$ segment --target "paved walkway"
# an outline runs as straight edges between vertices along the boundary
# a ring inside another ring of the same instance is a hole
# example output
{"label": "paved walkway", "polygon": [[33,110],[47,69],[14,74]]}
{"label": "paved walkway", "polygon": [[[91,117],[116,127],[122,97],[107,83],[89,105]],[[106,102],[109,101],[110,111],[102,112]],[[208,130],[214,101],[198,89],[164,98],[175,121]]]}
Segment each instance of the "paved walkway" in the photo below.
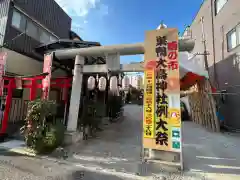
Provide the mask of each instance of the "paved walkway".
{"label": "paved walkway", "polygon": [[0,151],[0,179],[5,180],[9,179],[14,180],[20,180],[25,179],[34,180],[43,179],[82,180],[119,180],[123,179],[128,180],[158,179],[181,180],[240,180],[240,136],[236,135],[210,133],[203,128],[191,122],[184,122],[183,127],[183,145],[185,172],[181,174],[173,173],[168,173],[161,170],[161,167],[157,167],[159,173],[155,174],[151,174],[151,168],[148,168],[148,178],[137,176],[142,167],[140,157],[141,152],[142,126],[142,107],[135,105],[126,105],[124,113],[124,121],[106,126],[105,130],[99,134],[99,138],[94,139],[76,144],[71,147],[72,156],[65,160],[59,161],[45,160],[10,154]]}
{"label": "paved walkway", "polygon": [[189,122],[185,122],[183,126],[183,140],[184,144],[183,148],[184,156],[184,160],[187,173],[186,174],[194,173],[201,176],[212,179],[228,179],[226,180],[235,179],[240,179],[240,155],[239,151],[240,147],[240,136],[235,134],[223,134],[211,133],[197,125],[193,123]]}
{"label": "paved walkway", "polygon": [[[75,163],[79,166],[91,171],[108,174],[121,178],[126,179],[128,178],[133,179],[141,178],[137,176],[140,169],[141,163],[140,156],[141,152],[142,124],[142,107],[135,105],[126,105],[124,111],[125,120],[119,123],[110,125],[108,129],[101,133],[99,138],[90,141],[83,145],[75,145],[73,148],[75,154],[67,160]],[[186,171],[184,174],[167,173],[159,170],[157,175],[152,174],[151,178],[164,176],[168,179],[222,179],[240,179],[240,155],[239,151],[240,147],[240,136],[233,136],[225,134],[217,134],[208,132],[203,128],[191,122],[184,122],[183,127],[183,139],[184,143],[183,147],[184,157],[184,164]]]}
{"label": "paved walkway", "polygon": [[79,163],[79,166],[88,168],[93,171],[105,171],[106,174],[110,174],[118,176],[124,178],[128,177],[133,179],[137,178],[136,175],[138,173],[141,153],[141,144],[142,138],[141,134],[142,120],[142,107],[135,105],[126,105],[124,112],[124,119],[120,122],[107,125],[105,130],[99,133],[99,138],[90,140],[83,144],[78,144],[71,147],[71,150],[76,152],[71,159],[71,156],[68,160],[72,162]]}

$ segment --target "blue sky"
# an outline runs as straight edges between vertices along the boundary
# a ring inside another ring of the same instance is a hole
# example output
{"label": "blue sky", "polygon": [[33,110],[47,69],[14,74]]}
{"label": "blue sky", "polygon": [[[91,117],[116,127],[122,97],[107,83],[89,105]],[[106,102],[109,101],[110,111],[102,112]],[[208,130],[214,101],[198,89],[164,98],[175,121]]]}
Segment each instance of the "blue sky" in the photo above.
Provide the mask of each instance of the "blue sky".
{"label": "blue sky", "polygon": [[[199,8],[203,0],[56,0],[61,7],[72,17],[72,29],[80,35],[85,41],[97,41],[104,45],[120,44],[142,42],[144,41],[144,31],[156,29],[162,20],[168,27],[177,27],[181,33],[187,25],[191,24],[191,23]],[[125,56],[121,58],[121,62],[124,63],[138,61],[143,61],[143,56]]]}

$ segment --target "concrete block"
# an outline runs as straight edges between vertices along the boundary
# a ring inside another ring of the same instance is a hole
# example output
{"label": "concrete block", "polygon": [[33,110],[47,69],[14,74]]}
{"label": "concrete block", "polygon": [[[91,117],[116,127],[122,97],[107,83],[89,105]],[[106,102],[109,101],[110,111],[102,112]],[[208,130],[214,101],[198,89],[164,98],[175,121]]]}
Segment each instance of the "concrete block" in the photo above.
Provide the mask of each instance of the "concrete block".
{"label": "concrete block", "polygon": [[160,160],[164,161],[175,162],[179,162],[180,160],[180,155],[181,154],[172,152],[164,151],[160,151],[151,149],[149,155],[150,153],[150,159]]}
{"label": "concrete block", "polygon": [[73,131],[72,132],[68,131],[66,133],[65,131],[64,141],[64,145],[70,145],[78,142],[82,140],[83,140],[83,132]]}

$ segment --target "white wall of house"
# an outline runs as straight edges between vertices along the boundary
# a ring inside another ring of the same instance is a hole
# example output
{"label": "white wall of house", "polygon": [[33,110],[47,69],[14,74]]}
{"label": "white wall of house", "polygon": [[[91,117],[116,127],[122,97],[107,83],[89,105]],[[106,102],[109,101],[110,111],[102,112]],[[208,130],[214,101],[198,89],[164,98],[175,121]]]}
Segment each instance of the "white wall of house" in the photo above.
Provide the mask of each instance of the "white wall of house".
{"label": "white wall of house", "polygon": [[[32,58],[23,55],[14,51],[8,50],[10,49],[3,48],[2,51],[7,52],[6,69],[7,72],[13,73],[19,75],[34,75],[39,74],[43,72],[43,62],[40,62]],[[52,77],[66,76],[66,73],[62,70],[58,69],[52,73]],[[23,94],[23,99],[26,99],[26,101],[29,97],[29,89],[24,89]],[[54,92],[50,92],[50,95],[51,99],[55,99],[57,95],[56,92],[52,91]],[[38,91],[38,96],[40,96],[40,94],[41,90]]]}
{"label": "white wall of house", "polygon": [[[14,51],[9,50],[5,48],[4,47],[4,52],[7,52],[6,71],[9,72],[21,75],[30,75],[39,74],[43,72],[43,62],[40,62],[32,58],[23,55]],[[66,75],[64,71],[62,70],[57,70],[53,72],[52,77],[63,76],[65,76]]]}

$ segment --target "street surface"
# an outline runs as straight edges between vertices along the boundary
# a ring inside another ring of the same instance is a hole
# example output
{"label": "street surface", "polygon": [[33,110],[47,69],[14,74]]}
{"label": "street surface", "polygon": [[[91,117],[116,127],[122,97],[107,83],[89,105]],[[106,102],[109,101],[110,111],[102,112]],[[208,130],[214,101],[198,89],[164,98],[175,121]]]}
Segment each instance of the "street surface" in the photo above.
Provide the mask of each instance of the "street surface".
{"label": "street surface", "polygon": [[[124,113],[124,120],[120,122],[108,125],[104,131],[99,133],[98,138],[81,143],[76,144],[68,148],[69,152],[69,158],[65,160],[58,160],[58,161],[34,158],[12,154],[4,151],[0,151],[0,180],[42,180],[46,179],[71,180],[116,180],[127,179],[138,180],[147,179],[192,180],[235,180],[240,179],[240,139],[238,135],[222,134],[215,134],[209,132],[197,125],[190,122],[184,122],[183,127],[183,139],[184,143],[183,147],[185,172],[183,174],[166,172],[157,167],[158,173],[153,174],[152,167],[147,168],[143,168],[140,157],[141,151],[142,107],[135,105],[126,105]],[[138,176],[143,170],[147,171],[148,178]]]}

